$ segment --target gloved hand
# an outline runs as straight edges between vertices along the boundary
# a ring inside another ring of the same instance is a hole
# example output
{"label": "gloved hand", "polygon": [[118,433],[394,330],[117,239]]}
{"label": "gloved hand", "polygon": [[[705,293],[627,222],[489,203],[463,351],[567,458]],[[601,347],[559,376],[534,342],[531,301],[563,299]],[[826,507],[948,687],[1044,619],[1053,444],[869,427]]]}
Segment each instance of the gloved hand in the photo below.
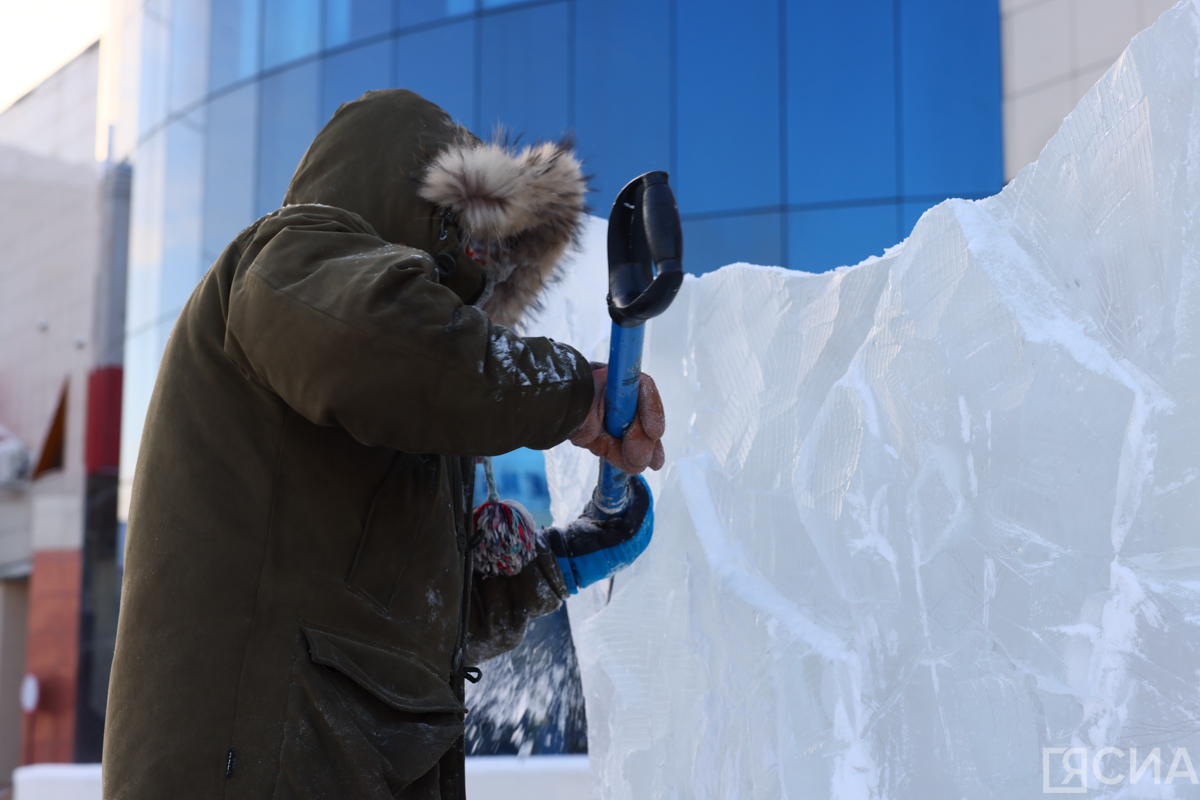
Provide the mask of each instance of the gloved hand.
{"label": "gloved hand", "polygon": [[629,565],[645,550],[651,539],[653,528],[652,496],[644,479],[639,476],[629,476],[630,503],[620,516],[602,519],[590,501],[582,515],[563,529],[552,527],[543,529],[539,534],[544,544],[556,558],[570,593],[575,594],[578,590],[610,576]]}
{"label": "gloved hand", "polygon": [[627,475],[639,474],[648,466],[655,471],[661,469],[665,462],[665,455],[661,439],[665,431],[665,414],[661,398],[652,378],[645,373],[641,373],[636,416],[621,440],[611,436],[604,428],[604,399],[608,369],[607,365],[593,363],[594,397],[589,414],[583,425],[569,439],[574,445],[585,448],[595,455],[599,456]]}

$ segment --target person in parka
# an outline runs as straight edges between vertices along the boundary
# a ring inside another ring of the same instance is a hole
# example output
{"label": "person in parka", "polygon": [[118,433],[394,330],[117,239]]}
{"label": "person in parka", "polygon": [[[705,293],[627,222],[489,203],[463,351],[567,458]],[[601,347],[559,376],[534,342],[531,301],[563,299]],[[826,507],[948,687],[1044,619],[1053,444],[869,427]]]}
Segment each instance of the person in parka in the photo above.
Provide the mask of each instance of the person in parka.
{"label": "person in parka", "polygon": [[132,490],[119,627],[109,689],[103,759],[104,796],[110,800],[309,798],[462,798],[464,681],[475,665],[521,642],[527,619],[556,609],[568,593],[557,559],[544,545],[518,575],[482,578],[472,573],[474,458],[526,447],[545,449],[571,438],[631,473],[662,466],[662,411],[651,381],[644,385],[639,419],[621,442],[603,434],[599,409],[604,374],[565,343],[517,335],[510,329],[532,304],[581,225],[586,184],[568,144],[543,143],[521,149],[480,142],[436,106],[408,91],[387,89],[342,106],[313,142],[294,175],[281,208],[242,231],[199,282],[171,332],[146,418]]}

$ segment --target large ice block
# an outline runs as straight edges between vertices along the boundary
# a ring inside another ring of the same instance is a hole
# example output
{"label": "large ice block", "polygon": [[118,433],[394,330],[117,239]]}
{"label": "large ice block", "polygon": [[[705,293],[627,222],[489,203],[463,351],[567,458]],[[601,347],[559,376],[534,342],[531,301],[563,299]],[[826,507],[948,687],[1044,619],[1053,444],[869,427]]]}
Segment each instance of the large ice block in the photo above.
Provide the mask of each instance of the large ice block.
{"label": "large ice block", "polygon": [[[651,546],[630,570],[570,601],[570,613],[586,691],[594,796],[608,798],[1027,798],[1086,783],[1091,796],[1194,797],[1200,745],[1200,94],[1200,8],[1187,1],[1142,34],[1067,119],[1039,158],[993,199],[945,202],[925,214],[905,243],[856,266],[819,276],[738,264],[687,282],[673,307],[650,326],[644,369],[656,378],[668,409],[667,468],[652,478],[658,524]],[[598,228],[537,329],[604,358],[603,231]],[[547,456],[555,517],[576,515],[595,479],[594,458],[566,444]]]}

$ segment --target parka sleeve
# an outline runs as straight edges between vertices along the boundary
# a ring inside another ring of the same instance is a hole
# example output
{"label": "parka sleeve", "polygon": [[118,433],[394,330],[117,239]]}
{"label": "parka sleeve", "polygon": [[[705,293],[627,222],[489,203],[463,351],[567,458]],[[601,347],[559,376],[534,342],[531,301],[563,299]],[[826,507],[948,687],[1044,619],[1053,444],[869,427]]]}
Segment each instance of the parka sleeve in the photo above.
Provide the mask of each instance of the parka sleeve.
{"label": "parka sleeve", "polygon": [[594,390],[588,361],[571,347],[543,338],[524,338],[491,323],[480,310],[463,304],[456,294],[436,282],[434,262],[426,252],[382,241],[360,217],[338,209],[311,206],[286,209],[264,220],[246,247],[228,291],[224,352],[249,376],[279,395],[294,410],[316,424],[341,426],[363,444],[385,446],[411,453],[494,455],[524,446],[542,450],[563,441],[584,422]]}

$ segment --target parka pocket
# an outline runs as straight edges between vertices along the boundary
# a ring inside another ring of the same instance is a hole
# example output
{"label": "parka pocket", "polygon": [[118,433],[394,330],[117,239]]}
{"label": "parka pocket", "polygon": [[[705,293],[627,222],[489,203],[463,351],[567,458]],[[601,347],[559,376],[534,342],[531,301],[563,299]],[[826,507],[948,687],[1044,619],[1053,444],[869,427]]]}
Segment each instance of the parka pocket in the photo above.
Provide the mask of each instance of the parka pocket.
{"label": "parka pocket", "polygon": [[347,586],[366,600],[381,614],[389,615],[399,581],[417,539],[425,525],[429,510],[437,495],[439,482],[438,458],[397,453],[373,499],[354,562],[346,579]]}
{"label": "parka pocket", "polygon": [[439,798],[437,763],[464,734],[463,716],[466,710],[442,676],[412,653],[386,648],[303,622],[289,689],[285,735],[273,800],[294,800],[329,797],[389,800],[396,798]]}

